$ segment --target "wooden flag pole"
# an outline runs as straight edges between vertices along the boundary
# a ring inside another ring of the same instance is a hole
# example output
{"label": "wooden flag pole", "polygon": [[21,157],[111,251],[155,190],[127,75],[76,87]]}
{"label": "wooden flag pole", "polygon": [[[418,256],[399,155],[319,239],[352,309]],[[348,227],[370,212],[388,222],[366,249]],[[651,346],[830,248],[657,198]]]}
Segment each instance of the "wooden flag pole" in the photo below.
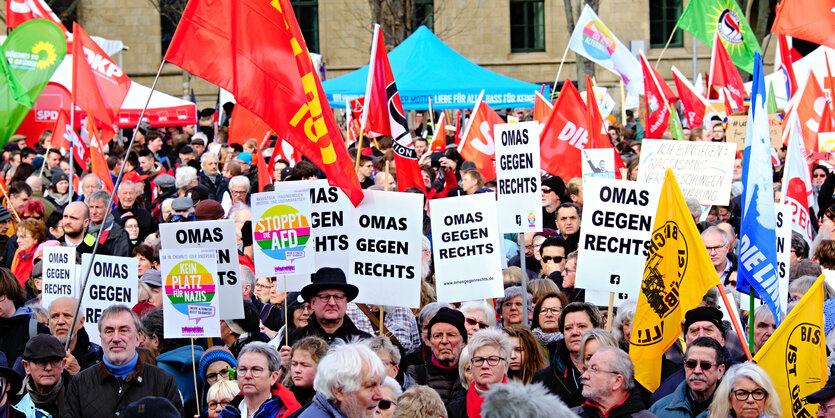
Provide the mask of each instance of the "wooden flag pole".
{"label": "wooden flag pole", "polygon": [[662,58],[670,43],[674,36],[678,26],[678,21],[671,32],[670,36],[667,41],[659,56],[654,67],[657,69],[658,66]]}
{"label": "wooden flag pole", "polygon": [[355,172],[357,172],[358,173],[362,148],[363,131],[361,128],[359,136],[357,140],[357,145],[356,150],[357,150],[355,162]]}
{"label": "wooden flag pole", "polygon": [[40,174],[43,175],[43,171],[46,166],[48,156],[51,149],[51,139],[49,144],[50,145],[48,145],[44,155],[44,160],[42,164],[42,166],[40,170]]}
{"label": "wooden flag pole", "polygon": [[610,291],[609,300],[607,314],[607,322],[605,328],[606,332],[611,332],[613,325],[613,309],[614,299],[615,293]]}
{"label": "wooden flag pole", "polygon": [[[196,397],[195,400],[198,407],[198,410],[202,410],[201,406],[200,397],[197,384],[197,370],[196,368],[198,363],[192,360],[194,387]],[[191,354],[193,360],[194,358],[194,338],[190,338],[191,346]]]}
{"label": "wooden flag pole", "polygon": [[[554,93],[556,93],[556,87],[558,82],[560,78],[561,71],[563,67],[565,59],[569,50],[569,48],[568,44],[567,44],[559,66],[557,75],[554,82],[552,90],[552,98]],[[549,101],[553,99],[549,97]]]}
{"label": "wooden flag pole", "polygon": [[524,237],[524,233],[518,233],[518,243],[520,250],[521,283],[522,285],[523,323],[525,326],[529,326],[528,300],[527,283],[526,258]]}
{"label": "wooden flag pole", "polygon": [[5,198],[11,209],[13,214],[17,220],[18,223],[22,220],[14,207],[14,206],[10,200],[10,199],[4,186],[3,187],[3,182],[0,182],[0,190],[2,191],[3,195]]}
{"label": "wooden flag pole", "polygon": [[626,106],[625,108],[626,102],[625,88],[622,77],[619,84],[620,88],[621,104],[621,122],[623,126],[624,128],[626,124]]}

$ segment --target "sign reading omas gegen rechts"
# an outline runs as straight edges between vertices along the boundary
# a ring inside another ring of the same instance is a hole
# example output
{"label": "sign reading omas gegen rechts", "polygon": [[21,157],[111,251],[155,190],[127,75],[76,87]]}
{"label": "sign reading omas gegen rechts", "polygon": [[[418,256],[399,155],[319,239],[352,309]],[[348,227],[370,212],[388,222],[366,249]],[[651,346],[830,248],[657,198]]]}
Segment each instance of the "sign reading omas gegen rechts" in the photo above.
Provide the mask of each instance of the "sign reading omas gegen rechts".
{"label": "sign reading omas gegen rechts", "polygon": [[504,233],[538,232],[542,230],[542,213],[540,165],[539,126],[536,121],[494,125],[494,129],[497,181],[499,230]]}

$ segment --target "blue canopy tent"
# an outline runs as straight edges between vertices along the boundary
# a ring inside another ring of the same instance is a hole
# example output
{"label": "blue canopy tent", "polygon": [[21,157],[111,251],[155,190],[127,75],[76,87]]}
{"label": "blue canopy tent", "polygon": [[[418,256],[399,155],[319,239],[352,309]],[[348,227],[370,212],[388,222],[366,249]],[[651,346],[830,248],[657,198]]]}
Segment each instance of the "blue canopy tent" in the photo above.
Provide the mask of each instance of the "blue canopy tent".
{"label": "blue canopy tent", "polygon": [[[484,101],[493,108],[534,107],[535,93],[540,91],[540,85],[520,81],[492,72],[473,63],[446,45],[424,26],[420,26],[416,31],[388,54],[390,62],[404,110],[428,110],[428,96],[432,95],[433,109],[448,109],[473,108],[480,92],[484,90]],[[322,86],[332,107],[345,109],[345,103],[365,94],[368,74],[368,64],[352,73],[323,82]],[[550,87],[546,86],[545,96],[549,97]]]}

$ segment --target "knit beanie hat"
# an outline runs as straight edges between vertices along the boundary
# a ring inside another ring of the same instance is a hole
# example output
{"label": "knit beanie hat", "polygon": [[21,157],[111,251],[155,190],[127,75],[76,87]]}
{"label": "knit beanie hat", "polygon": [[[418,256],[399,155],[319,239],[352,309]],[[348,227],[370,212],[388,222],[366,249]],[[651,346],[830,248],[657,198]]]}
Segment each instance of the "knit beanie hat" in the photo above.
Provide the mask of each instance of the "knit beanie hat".
{"label": "knit beanie hat", "polygon": [[215,346],[205,351],[201,357],[199,363],[199,369],[200,377],[205,383],[208,366],[217,361],[223,361],[229,364],[231,367],[236,368],[237,364],[236,360],[232,353],[227,348],[220,346]]}
{"label": "knit beanie hat", "polygon": [[433,326],[438,323],[447,323],[457,328],[462,337],[464,342],[466,343],[468,339],[467,331],[465,325],[465,318],[462,312],[446,307],[442,307],[430,321],[428,325],[428,332],[431,336]]}

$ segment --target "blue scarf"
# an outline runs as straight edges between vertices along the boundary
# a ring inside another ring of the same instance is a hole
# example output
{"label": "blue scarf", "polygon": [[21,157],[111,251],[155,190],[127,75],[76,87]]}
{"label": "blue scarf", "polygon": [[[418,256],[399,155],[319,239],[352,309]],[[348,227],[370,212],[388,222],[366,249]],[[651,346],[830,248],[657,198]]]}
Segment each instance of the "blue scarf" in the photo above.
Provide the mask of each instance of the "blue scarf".
{"label": "blue scarf", "polygon": [[134,371],[137,365],[138,358],[138,354],[135,354],[131,360],[125,364],[120,366],[114,365],[107,361],[106,357],[103,357],[103,362],[110,373],[119,378],[124,378],[128,375]]}

